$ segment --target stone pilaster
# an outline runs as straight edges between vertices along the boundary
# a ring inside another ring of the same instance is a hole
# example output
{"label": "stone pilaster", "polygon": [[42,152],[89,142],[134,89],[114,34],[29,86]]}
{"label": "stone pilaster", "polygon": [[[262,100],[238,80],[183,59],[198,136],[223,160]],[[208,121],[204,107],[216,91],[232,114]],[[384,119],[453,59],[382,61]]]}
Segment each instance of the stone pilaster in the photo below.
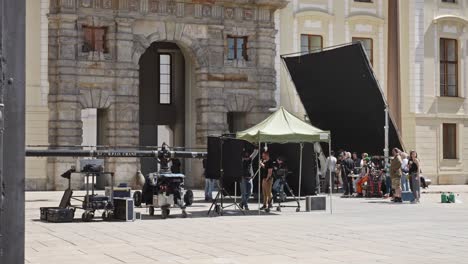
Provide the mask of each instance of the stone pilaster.
{"label": "stone pilaster", "polygon": [[[132,62],[133,35],[132,30],[132,26],[133,20],[128,18],[116,18],[115,47],[115,58],[117,62],[114,67],[115,69],[115,85],[114,90],[115,98],[114,102],[108,110],[107,131],[108,146],[137,146],[139,142],[139,127],[138,116],[139,106],[138,91],[139,79],[138,66]],[[133,184],[132,181],[139,167],[139,161],[135,158],[129,158],[121,159],[110,158],[106,160],[107,170],[115,172],[115,183],[118,184],[122,182]]]}
{"label": "stone pilaster", "polygon": [[[53,146],[61,146],[80,145],[82,141],[82,136],[81,107],[79,103],[76,88],[76,76],[75,72],[76,60],[76,32],[75,28],[77,16],[72,14],[56,14],[49,17],[49,79],[50,87],[48,99],[49,103],[49,143]],[[59,176],[65,171],[71,166],[76,164],[75,160],[71,158],[50,158],[48,166],[48,189],[63,189],[67,187],[67,181]],[[82,185],[82,180],[75,177],[76,181],[73,182],[74,187],[79,189]]]}

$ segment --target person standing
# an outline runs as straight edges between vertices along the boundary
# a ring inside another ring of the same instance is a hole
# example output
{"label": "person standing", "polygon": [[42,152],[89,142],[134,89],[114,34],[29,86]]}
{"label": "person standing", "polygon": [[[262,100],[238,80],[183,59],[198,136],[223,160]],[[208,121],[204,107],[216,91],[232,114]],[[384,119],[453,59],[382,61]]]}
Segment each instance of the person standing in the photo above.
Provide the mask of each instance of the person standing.
{"label": "person standing", "polygon": [[252,161],[258,153],[258,149],[255,149],[250,155],[248,151],[244,151],[242,161],[243,172],[241,184],[241,191],[242,201],[240,205],[241,209],[249,210],[248,205],[248,200],[251,195],[252,191],[252,175],[253,177]]}
{"label": "person standing", "polygon": [[357,152],[353,152],[352,155],[352,159],[354,163],[354,174],[359,174],[360,172],[360,168],[362,167],[361,165],[362,161],[358,156]]}
{"label": "person standing", "polygon": [[[325,182],[325,192],[328,193],[331,191],[329,190],[333,190],[335,184],[334,183],[336,175],[336,169],[337,159],[336,159],[334,151],[331,151],[330,155],[327,159],[325,165],[326,169]],[[332,184],[330,187],[330,175],[331,177]]]}
{"label": "person standing", "polygon": [[401,195],[401,185],[402,169],[401,171],[402,164],[402,160],[400,155],[401,151],[397,148],[392,149],[393,158],[390,165],[390,175],[392,187],[394,190],[394,197],[393,201],[396,202],[402,202]]}
{"label": "person standing", "polygon": [[412,183],[412,190],[414,198],[415,199],[411,202],[414,203],[419,203],[420,201],[420,162],[417,156],[417,152],[413,150],[410,153],[410,157],[408,163],[409,173],[410,175],[410,179]]}
{"label": "person standing", "polygon": [[342,162],[342,177],[344,188],[344,194],[345,196],[352,195],[353,193],[353,179],[350,177],[354,169],[354,163],[352,159],[351,158],[351,154],[350,152],[346,152],[344,158]]}
{"label": "person standing", "polygon": [[215,179],[208,178],[207,171],[207,159],[203,159],[202,163],[203,165],[205,180],[205,201],[212,201],[213,199],[213,198],[212,194],[215,189],[215,185],[216,181]]}
{"label": "person standing", "polygon": [[402,159],[402,168],[401,166],[402,172],[401,183],[402,191],[410,191],[410,187],[408,177],[408,154],[403,152],[400,155]]}
{"label": "person standing", "polygon": [[273,173],[273,163],[271,159],[270,158],[269,152],[266,151],[262,153],[262,158],[260,162],[260,166],[262,182],[263,205],[264,206],[259,209],[262,210],[269,210],[272,206],[272,195]]}

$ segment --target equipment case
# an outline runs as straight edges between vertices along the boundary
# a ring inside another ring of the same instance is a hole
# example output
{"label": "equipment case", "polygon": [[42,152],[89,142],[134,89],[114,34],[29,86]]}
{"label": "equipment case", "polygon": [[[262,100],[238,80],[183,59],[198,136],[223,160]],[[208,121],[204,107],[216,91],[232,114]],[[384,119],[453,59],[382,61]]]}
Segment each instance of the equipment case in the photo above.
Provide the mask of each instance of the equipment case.
{"label": "equipment case", "polygon": [[42,207],[40,208],[41,214],[41,220],[49,222],[61,223],[62,222],[72,222],[74,217],[74,210],[70,208],[47,207]]}

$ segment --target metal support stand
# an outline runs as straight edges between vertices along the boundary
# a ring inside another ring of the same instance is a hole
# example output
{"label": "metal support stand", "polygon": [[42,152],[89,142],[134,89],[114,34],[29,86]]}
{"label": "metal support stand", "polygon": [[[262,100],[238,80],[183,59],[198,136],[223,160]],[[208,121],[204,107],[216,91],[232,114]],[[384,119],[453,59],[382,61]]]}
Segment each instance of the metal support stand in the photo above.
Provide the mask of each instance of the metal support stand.
{"label": "metal support stand", "polygon": [[[332,171],[327,168],[327,169],[329,172],[329,190],[330,208],[330,214],[333,214],[332,195],[333,189],[333,184],[335,180],[336,179],[332,179]],[[329,143],[328,141],[329,149],[329,157],[331,157],[331,134],[330,132],[329,139]]]}
{"label": "metal support stand", "polygon": [[234,206],[236,210],[240,210],[245,216],[245,212],[242,209],[238,204],[235,199],[233,203],[229,205],[225,206],[224,205],[224,201],[226,194],[231,200],[232,198],[229,194],[224,188],[223,177],[224,179],[223,159],[223,140],[221,140],[221,147],[220,168],[220,176],[218,188],[219,190],[208,211],[207,215],[211,215],[213,208],[218,215],[223,215],[224,208],[228,208]]}
{"label": "metal support stand", "polygon": [[299,181],[298,196],[299,202],[301,199],[301,191],[302,175],[302,166],[303,152],[303,148],[304,144],[302,143],[300,143],[300,158],[299,175]]}
{"label": "metal support stand", "polygon": [[386,177],[390,176],[389,175],[389,170],[387,169],[389,165],[389,117],[388,110],[389,112],[388,105],[387,105],[384,111],[385,113],[385,125],[384,129],[385,133],[385,138],[384,153],[385,165]]}

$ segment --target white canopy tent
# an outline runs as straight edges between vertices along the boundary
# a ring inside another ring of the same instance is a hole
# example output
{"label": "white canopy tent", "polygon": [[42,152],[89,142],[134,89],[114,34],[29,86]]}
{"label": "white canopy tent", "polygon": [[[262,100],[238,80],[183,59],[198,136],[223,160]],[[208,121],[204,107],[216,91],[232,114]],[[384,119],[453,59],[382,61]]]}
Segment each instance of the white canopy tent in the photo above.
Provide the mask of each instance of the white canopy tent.
{"label": "white canopy tent", "polygon": [[[303,144],[307,143],[324,142],[329,144],[329,154],[331,151],[331,135],[329,131],[324,131],[309,124],[290,113],[281,106],[279,109],[264,120],[258,124],[246,130],[237,133],[236,138],[244,140],[256,144],[257,142],[260,149],[261,143],[299,143],[300,145],[299,187],[298,194],[299,200],[301,197],[302,165]],[[329,172],[330,184],[330,212],[332,212],[332,202],[331,198],[332,190],[332,181],[331,172]],[[260,211],[260,191],[261,181],[259,177],[258,186],[258,205]],[[256,174],[260,175],[260,163]]]}

